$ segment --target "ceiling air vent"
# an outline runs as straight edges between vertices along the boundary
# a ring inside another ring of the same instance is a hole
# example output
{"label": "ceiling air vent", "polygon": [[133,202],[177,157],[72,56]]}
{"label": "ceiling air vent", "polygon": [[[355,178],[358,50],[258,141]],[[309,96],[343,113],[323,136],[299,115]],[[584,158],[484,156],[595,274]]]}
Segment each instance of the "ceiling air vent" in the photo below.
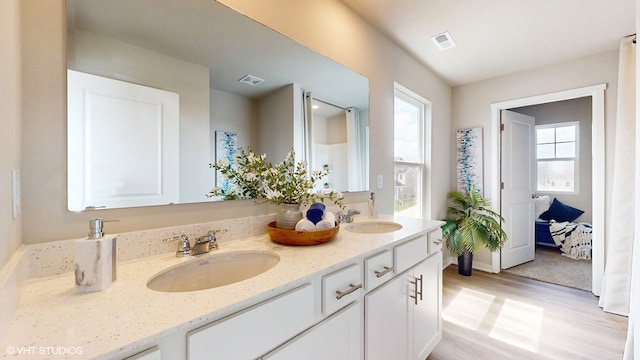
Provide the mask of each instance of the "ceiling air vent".
{"label": "ceiling air vent", "polygon": [[256,86],[263,82],[265,80],[254,76],[250,75],[246,75],[237,81],[253,86]]}
{"label": "ceiling air vent", "polygon": [[440,34],[436,35],[431,38],[438,48],[438,49],[442,51],[445,50],[455,47],[456,45],[453,39],[449,33],[445,32]]}

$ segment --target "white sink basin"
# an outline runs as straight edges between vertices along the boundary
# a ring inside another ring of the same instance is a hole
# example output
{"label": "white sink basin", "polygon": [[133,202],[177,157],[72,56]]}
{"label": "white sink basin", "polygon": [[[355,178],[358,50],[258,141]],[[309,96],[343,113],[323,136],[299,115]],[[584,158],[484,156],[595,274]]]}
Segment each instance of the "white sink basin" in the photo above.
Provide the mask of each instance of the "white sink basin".
{"label": "white sink basin", "polygon": [[348,231],[359,233],[371,234],[378,233],[384,233],[396,231],[402,229],[402,225],[394,222],[388,221],[365,221],[361,222],[350,223],[343,225],[344,229]]}
{"label": "white sink basin", "polygon": [[167,292],[186,292],[212,288],[230,284],[251,278],[265,272],[275,266],[281,260],[277,254],[265,251],[243,251],[210,256],[178,265],[162,271],[150,278],[146,286],[153,290]]}

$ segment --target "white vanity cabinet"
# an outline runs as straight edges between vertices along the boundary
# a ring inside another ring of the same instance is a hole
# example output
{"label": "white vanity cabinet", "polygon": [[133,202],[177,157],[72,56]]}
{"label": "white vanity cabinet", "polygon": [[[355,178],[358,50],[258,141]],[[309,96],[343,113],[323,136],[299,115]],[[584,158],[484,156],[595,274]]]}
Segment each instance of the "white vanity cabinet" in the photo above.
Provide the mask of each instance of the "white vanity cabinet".
{"label": "white vanity cabinet", "polygon": [[314,319],[314,289],[311,284],[307,284],[235,314],[200,328],[190,331],[187,335],[187,358],[191,360],[208,359],[234,360],[255,359],[313,325]]}
{"label": "white vanity cabinet", "polygon": [[394,247],[395,265],[399,275],[365,296],[365,356],[367,360],[407,359],[424,360],[437,344],[442,335],[441,313],[442,281],[442,256],[439,250],[427,257],[427,234]]}
{"label": "white vanity cabinet", "polygon": [[362,360],[364,351],[363,340],[363,306],[361,301],[357,301],[326,319],[270,353],[260,358],[266,360],[324,360],[328,359],[337,360]]}
{"label": "white vanity cabinet", "polygon": [[158,359],[162,349],[162,356],[178,359],[197,359],[326,360],[424,360],[442,338],[442,273],[441,232],[439,228],[433,231],[416,233],[402,241],[378,247],[368,254],[354,257],[338,266],[333,266],[310,276],[300,285],[285,292],[202,326],[185,330],[157,342],[157,347],[136,355],[134,359]]}

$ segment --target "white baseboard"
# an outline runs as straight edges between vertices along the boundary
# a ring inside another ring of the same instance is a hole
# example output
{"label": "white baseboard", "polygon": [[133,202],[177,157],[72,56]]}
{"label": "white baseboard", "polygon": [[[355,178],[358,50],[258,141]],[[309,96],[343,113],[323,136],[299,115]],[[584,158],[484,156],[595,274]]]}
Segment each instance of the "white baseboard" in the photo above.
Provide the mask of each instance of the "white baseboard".
{"label": "white baseboard", "polygon": [[[475,261],[474,260],[472,268],[481,271],[492,273],[494,272],[492,266],[488,264]],[[450,265],[457,265],[457,257],[451,256],[450,256],[443,259],[443,269],[449,266]]]}

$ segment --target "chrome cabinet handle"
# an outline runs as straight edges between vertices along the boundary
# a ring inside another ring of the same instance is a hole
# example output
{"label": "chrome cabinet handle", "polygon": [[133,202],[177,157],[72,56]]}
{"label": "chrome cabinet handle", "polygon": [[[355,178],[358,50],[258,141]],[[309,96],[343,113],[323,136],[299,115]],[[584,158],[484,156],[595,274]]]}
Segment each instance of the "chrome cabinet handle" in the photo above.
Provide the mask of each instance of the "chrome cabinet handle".
{"label": "chrome cabinet handle", "polygon": [[[414,295],[409,295],[411,296],[409,297],[414,299],[414,305],[418,305],[418,300],[422,301],[423,299],[422,294],[423,296],[423,276],[421,273],[420,277],[414,277],[415,280],[410,282],[410,283],[414,285]],[[418,288],[418,283],[420,283],[419,287],[419,291]]]}
{"label": "chrome cabinet handle", "polygon": [[444,239],[436,239],[438,240],[434,240],[433,242],[435,245],[439,245],[442,244],[443,240]]}
{"label": "chrome cabinet handle", "polygon": [[393,270],[393,267],[384,266],[384,270],[382,271],[377,270],[373,272],[375,273],[377,278],[379,278],[383,276]]}
{"label": "chrome cabinet handle", "polygon": [[364,285],[360,284],[355,285],[350,283],[349,285],[350,287],[349,289],[343,292],[339,290],[336,290],[336,294],[337,294],[336,298],[339,299],[340,299],[345,296],[352,293],[361,288],[363,288],[363,286]]}

